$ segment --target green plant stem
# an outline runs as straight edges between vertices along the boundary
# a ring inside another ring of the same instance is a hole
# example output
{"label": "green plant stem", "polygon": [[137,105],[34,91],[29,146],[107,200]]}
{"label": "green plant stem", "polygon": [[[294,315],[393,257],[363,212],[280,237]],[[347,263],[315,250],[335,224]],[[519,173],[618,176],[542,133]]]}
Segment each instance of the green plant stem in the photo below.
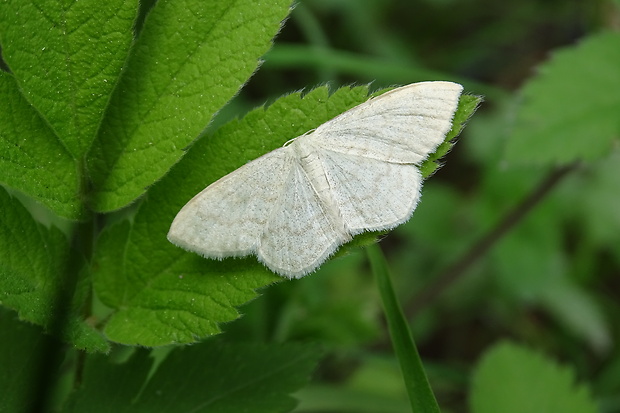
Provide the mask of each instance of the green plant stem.
{"label": "green plant stem", "polygon": [[383,305],[388,327],[395,352],[400,363],[401,369],[409,397],[413,413],[439,413],[440,409],[430,386],[408,324],[405,318],[393,288],[385,258],[378,244],[373,244],[366,247],[366,251],[372,267],[382,299]]}
{"label": "green plant stem", "polygon": [[547,175],[532,192],[528,193],[526,197],[502,218],[494,228],[486,234],[468,250],[456,261],[442,272],[407,305],[406,312],[409,319],[413,317],[422,309],[463,276],[471,266],[487,253],[493,246],[525,217],[537,205],[544,200],[563,178],[578,167],[577,163],[558,168]]}
{"label": "green plant stem", "polygon": [[63,279],[55,293],[55,299],[51,309],[52,319],[48,327],[49,336],[45,337],[46,344],[42,348],[42,353],[36,356],[40,359],[38,367],[37,381],[33,383],[32,392],[33,407],[31,411],[36,412],[49,410],[53,399],[60,373],[58,369],[70,348],[63,342],[66,338],[66,334],[70,317],[73,310],[72,305],[78,281],[83,269],[84,259],[78,247],[82,244],[80,235],[85,231],[90,234],[91,224],[89,221],[75,225],[71,250],[66,261],[64,270],[57,275]]}

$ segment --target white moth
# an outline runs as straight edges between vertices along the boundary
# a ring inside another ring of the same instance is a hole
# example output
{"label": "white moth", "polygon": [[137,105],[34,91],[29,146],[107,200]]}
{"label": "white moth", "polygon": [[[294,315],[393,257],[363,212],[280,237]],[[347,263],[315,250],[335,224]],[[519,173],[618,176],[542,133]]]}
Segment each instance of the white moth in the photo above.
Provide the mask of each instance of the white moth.
{"label": "white moth", "polygon": [[395,89],[354,107],[308,133],[296,138],[283,147],[268,153],[230,173],[204,189],[184,206],[173,221],[167,237],[172,243],[209,258],[239,257],[253,254],[272,271],[288,278],[300,278],[316,269],[343,244],[362,232],[392,229],[410,218],[419,201],[422,178],[418,167],[443,141],[450,129],[462,89],[460,84],[439,81],[415,83]]}

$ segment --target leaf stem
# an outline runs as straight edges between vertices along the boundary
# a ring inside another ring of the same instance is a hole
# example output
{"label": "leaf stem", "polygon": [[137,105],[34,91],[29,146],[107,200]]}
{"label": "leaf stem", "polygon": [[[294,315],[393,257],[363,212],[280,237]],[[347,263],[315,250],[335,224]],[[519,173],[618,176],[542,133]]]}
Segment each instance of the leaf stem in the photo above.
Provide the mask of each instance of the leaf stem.
{"label": "leaf stem", "polygon": [[67,359],[69,351],[78,351],[74,371],[74,388],[78,386],[82,380],[85,352],[72,349],[68,343],[71,328],[70,321],[73,313],[81,311],[85,319],[92,310],[92,297],[91,292],[80,309],[75,306],[75,296],[80,278],[88,275],[84,267],[92,254],[96,227],[92,212],[87,214],[91,219],[76,223],[72,229],[71,240],[71,245],[66,255],[64,264],[57,275],[61,280],[54,294],[54,299],[50,309],[51,318],[47,330],[50,336],[45,338],[47,342],[40,355],[39,372],[37,376],[37,382],[33,383],[34,405],[33,411],[44,411],[49,410],[51,403],[56,397],[55,393],[58,389],[56,384],[60,375],[65,374],[58,370],[63,361]]}
{"label": "leaf stem", "polygon": [[373,244],[366,247],[366,251],[372,267],[382,299],[385,314],[393,346],[397,357],[400,363],[401,369],[409,397],[413,413],[439,413],[440,410],[427,378],[407,321],[404,316],[391,282],[389,272],[385,258],[378,244]]}

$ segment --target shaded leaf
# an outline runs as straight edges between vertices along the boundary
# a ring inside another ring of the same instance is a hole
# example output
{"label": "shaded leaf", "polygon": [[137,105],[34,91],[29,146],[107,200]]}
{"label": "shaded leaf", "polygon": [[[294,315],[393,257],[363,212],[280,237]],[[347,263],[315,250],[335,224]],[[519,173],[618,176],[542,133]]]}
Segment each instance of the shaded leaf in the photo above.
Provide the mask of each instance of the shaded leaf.
{"label": "shaded leaf", "polygon": [[199,345],[174,349],[159,366],[142,391],[140,390],[148,375],[152,361],[146,357],[146,352],[140,351],[124,364],[112,364],[102,356],[90,357],[87,363],[84,376],[84,385],[72,396],[67,412],[134,412],[138,411],[159,412],[237,412],[270,413],[290,411],[297,403],[288,395],[306,383],[321,354],[315,346],[296,344],[270,345],[207,342]]}
{"label": "shaded leaf", "polygon": [[518,112],[513,133],[508,143],[506,156],[508,160],[518,162],[534,162],[548,164],[566,163],[577,160],[591,160],[600,158],[610,152],[620,133],[620,122],[617,115],[620,111],[620,94],[615,92],[620,89],[620,34],[613,32],[604,32],[590,37],[578,45],[556,52],[552,59],[541,67],[538,76],[533,79],[522,89],[522,106]]}
{"label": "shaded leaf", "polygon": [[42,334],[42,330],[33,325],[18,321],[14,312],[4,309],[0,309],[0,330],[5,338],[9,338],[0,340],[0,386],[2,390],[2,401],[0,405],[0,413],[28,412],[33,411],[34,406],[41,395],[37,393],[40,377],[43,366],[47,371],[59,368],[61,358],[46,359],[46,351],[50,346],[52,339]]}
{"label": "shaded leaf", "polygon": [[472,413],[529,413],[533,412],[542,413],[595,413],[597,410],[586,386],[575,384],[575,375],[571,368],[560,366],[536,352],[509,342],[504,342],[495,346],[486,353],[474,373],[470,402]]}

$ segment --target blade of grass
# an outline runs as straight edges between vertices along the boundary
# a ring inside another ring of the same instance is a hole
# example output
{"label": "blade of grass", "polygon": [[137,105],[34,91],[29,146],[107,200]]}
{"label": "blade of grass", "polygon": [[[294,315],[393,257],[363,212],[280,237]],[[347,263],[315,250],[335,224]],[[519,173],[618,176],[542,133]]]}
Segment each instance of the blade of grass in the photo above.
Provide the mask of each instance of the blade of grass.
{"label": "blade of grass", "polygon": [[439,413],[440,410],[427,378],[408,324],[396,296],[392,285],[386,260],[378,244],[366,246],[366,251],[379,288],[389,331],[395,352],[399,361],[408,393],[413,413]]}

